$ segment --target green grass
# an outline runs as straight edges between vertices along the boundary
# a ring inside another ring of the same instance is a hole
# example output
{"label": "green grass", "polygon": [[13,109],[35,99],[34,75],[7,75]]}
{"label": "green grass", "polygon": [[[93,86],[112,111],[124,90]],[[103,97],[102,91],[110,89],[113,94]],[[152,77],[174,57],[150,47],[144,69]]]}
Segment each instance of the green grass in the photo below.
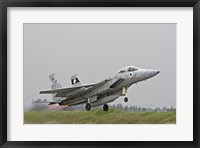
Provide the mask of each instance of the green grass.
{"label": "green grass", "polygon": [[123,112],[118,110],[112,109],[108,110],[110,111],[105,112],[101,109],[93,109],[90,111],[37,111],[25,112],[24,115],[24,123],[27,124],[175,124],[176,122],[176,112]]}

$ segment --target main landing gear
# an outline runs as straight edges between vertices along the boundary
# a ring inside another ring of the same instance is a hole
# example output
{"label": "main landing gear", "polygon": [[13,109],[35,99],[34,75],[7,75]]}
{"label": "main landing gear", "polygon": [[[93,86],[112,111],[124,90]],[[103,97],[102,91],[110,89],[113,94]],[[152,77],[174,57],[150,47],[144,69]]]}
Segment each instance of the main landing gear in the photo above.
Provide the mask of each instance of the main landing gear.
{"label": "main landing gear", "polygon": [[[88,102],[85,106],[85,108],[87,111],[91,110],[91,104],[89,103]],[[109,106],[106,104],[103,105],[103,110],[106,111],[108,111],[109,110]]]}
{"label": "main landing gear", "polygon": [[128,102],[128,98],[126,96],[124,99],[124,102]]}
{"label": "main landing gear", "polygon": [[91,106],[88,102],[85,107],[85,108],[88,112],[91,108]]}
{"label": "main landing gear", "polygon": [[104,111],[108,111],[109,109],[109,107],[106,103],[105,105],[104,103],[103,108]]}

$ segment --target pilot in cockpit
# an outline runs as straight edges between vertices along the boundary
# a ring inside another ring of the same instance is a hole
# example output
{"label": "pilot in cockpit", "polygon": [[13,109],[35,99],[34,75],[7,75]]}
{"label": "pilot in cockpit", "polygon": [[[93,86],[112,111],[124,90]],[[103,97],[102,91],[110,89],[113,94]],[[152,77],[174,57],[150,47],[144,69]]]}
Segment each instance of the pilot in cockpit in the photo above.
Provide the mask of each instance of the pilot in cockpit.
{"label": "pilot in cockpit", "polygon": [[139,68],[132,66],[128,66],[124,68],[119,71],[119,73],[123,73],[127,72],[134,71],[138,70]]}

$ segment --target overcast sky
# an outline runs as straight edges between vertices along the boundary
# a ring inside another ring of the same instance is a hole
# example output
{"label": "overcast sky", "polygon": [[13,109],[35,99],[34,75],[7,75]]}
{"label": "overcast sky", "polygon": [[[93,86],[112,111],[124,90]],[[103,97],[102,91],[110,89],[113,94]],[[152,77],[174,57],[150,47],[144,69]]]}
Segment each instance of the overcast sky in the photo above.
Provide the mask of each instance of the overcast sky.
{"label": "overcast sky", "polygon": [[82,84],[88,84],[103,80],[114,75],[122,68],[129,65],[134,65],[141,68],[152,69],[156,69],[160,71],[158,75],[144,82],[132,85],[128,90],[129,103],[124,103],[122,96],[113,103],[121,103],[125,105],[135,105],[149,107],[156,107],[171,106],[176,107],[176,24],[24,24],[24,106],[30,105],[31,101],[38,98],[52,100],[51,95],[45,95],[39,94],[39,91],[50,89],[51,85],[48,76],[53,73],[56,73],[56,77],[63,87],[71,87],[70,76],[77,74]]}

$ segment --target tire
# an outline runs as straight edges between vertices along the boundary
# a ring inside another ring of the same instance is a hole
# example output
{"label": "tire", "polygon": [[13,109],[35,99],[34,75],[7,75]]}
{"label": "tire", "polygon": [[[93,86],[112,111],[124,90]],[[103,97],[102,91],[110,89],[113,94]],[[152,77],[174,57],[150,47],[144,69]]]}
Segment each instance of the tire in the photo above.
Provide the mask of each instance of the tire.
{"label": "tire", "polygon": [[106,103],[105,105],[104,103],[103,108],[104,111],[108,111],[109,109],[109,107]]}
{"label": "tire", "polygon": [[126,96],[124,99],[124,102],[128,102],[128,98]]}
{"label": "tire", "polygon": [[85,107],[85,108],[88,112],[91,108],[91,106],[88,102]]}

